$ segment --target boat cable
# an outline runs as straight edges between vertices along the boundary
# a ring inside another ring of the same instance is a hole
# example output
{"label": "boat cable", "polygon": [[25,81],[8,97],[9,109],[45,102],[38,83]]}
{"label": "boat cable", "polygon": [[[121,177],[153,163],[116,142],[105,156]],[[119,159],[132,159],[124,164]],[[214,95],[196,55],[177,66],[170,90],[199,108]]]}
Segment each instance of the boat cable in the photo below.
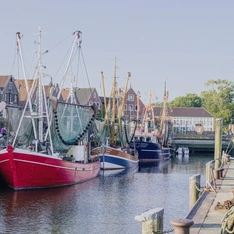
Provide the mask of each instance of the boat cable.
{"label": "boat cable", "polygon": [[134,122],[135,125],[133,133],[130,139],[130,142],[129,140],[127,132],[127,128],[125,118],[122,118],[122,119],[124,122],[124,129],[126,140],[129,145],[131,144],[135,135],[135,134],[137,127],[137,121],[138,120],[134,119],[131,121]]}

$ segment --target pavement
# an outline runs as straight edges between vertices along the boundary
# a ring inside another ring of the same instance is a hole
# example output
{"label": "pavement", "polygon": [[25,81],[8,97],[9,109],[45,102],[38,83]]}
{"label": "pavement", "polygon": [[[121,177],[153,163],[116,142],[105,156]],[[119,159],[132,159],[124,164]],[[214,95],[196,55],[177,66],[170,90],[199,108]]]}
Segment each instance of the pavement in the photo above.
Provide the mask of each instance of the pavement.
{"label": "pavement", "polygon": [[[186,217],[186,219],[191,219],[194,223],[190,228],[190,234],[220,234],[222,226],[222,221],[225,216],[229,210],[223,206],[227,200],[233,200],[233,194],[232,192],[234,188],[234,159],[232,159],[224,166],[223,177],[220,179],[214,180],[214,184],[210,187],[208,191],[203,192],[203,193],[198,200],[194,206]],[[221,206],[216,206],[219,202]]]}

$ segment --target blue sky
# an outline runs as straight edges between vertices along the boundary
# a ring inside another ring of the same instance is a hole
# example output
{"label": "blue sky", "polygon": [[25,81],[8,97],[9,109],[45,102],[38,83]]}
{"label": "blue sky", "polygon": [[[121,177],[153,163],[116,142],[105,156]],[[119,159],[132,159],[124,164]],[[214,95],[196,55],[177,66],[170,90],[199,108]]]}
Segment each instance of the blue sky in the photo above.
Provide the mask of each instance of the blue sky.
{"label": "blue sky", "polygon": [[[195,93],[199,95],[202,90],[206,90],[204,83],[211,79],[225,79],[233,81],[234,69],[234,1],[203,0],[170,0],[141,0],[82,0],[40,0],[36,1],[30,0],[1,1],[0,27],[1,33],[0,54],[1,58],[0,67],[0,75],[11,73],[15,50],[15,33],[19,31],[24,35],[24,49],[30,51],[34,46],[34,42],[37,38],[38,26],[42,27],[43,33],[43,45],[45,49],[53,48],[56,44],[76,30],[82,31],[82,48],[89,79],[91,86],[96,88],[102,96],[100,72],[103,71],[106,79],[106,90],[109,94],[113,75],[114,57],[117,57],[117,73],[119,86],[123,87],[125,83],[124,79],[127,75],[127,72],[131,72],[130,84],[136,92],[140,90],[143,102],[147,102],[147,95],[150,91],[162,102],[165,79],[167,83],[167,88],[169,92],[169,101],[179,96],[183,96],[187,93]],[[51,52],[45,59],[46,67],[53,78],[59,83],[62,75],[56,75],[60,64],[64,56],[65,46],[60,54]]]}

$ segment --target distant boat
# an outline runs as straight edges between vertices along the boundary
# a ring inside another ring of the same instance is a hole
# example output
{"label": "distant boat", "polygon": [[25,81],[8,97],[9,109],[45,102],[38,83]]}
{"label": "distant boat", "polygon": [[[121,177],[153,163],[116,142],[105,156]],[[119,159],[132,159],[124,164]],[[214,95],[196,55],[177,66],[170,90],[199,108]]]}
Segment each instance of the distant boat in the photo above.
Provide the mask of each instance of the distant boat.
{"label": "distant boat", "polygon": [[179,147],[176,151],[176,153],[182,155],[180,154],[188,155],[189,153],[189,148],[187,147],[182,146],[184,147]]}
{"label": "distant boat", "polygon": [[134,140],[131,144],[131,148],[136,148],[138,152],[139,162],[152,162],[162,160],[166,160],[170,158],[170,149],[168,145],[169,137],[169,131],[171,123],[166,116],[166,104],[168,96],[168,92],[165,91],[164,96],[163,112],[161,118],[161,124],[159,129],[157,129],[156,124],[154,113],[154,106],[152,106],[152,95],[150,92],[150,98],[149,105],[145,106],[144,117],[142,123],[141,122],[140,127],[135,133]]}
{"label": "distant boat", "polygon": [[138,163],[139,161],[136,149],[131,149],[124,138],[123,120],[122,120],[124,108],[124,104],[125,96],[128,84],[128,81],[130,77],[130,72],[128,75],[125,90],[120,92],[117,88],[116,75],[116,59],[115,57],[114,72],[114,80],[108,104],[106,102],[103,73],[101,73],[102,77],[103,90],[104,94],[105,117],[102,129],[101,129],[99,133],[101,141],[99,142],[100,146],[94,148],[91,152],[92,156],[99,156],[101,163],[101,170],[110,170],[130,168],[134,168],[138,167]]}
{"label": "distant boat", "polygon": [[[93,115],[91,107],[77,107],[71,104],[66,103],[61,105],[55,98],[55,105],[47,104],[46,94],[42,79],[43,77],[43,68],[41,58],[41,29],[39,29],[37,76],[31,88],[27,87],[27,94],[28,92],[27,102],[24,109],[13,141],[4,149],[0,151],[0,174],[7,185],[15,190],[35,189],[65,186],[83,182],[93,179],[99,174],[100,168],[100,162],[98,158],[92,157],[87,157],[88,153],[85,144],[78,145],[79,139],[85,136],[92,120]],[[68,125],[70,124],[76,131],[76,138],[73,134],[73,140],[68,141],[66,137],[67,129],[60,129],[60,121]],[[20,53],[21,49],[20,33],[17,33],[17,43]],[[82,117],[85,113],[85,118],[83,117],[81,126],[77,118],[77,114],[76,109]],[[64,148],[65,152],[57,150],[53,147],[56,143]],[[35,104],[31,92],[36,90]],[[25,75],[25,85],[28,86],[28,81]],[[48,131],[44,131],[45,123]],[[26,115],[26,108],[30,110]],[[75,38],[79,38],[78,33]]]}

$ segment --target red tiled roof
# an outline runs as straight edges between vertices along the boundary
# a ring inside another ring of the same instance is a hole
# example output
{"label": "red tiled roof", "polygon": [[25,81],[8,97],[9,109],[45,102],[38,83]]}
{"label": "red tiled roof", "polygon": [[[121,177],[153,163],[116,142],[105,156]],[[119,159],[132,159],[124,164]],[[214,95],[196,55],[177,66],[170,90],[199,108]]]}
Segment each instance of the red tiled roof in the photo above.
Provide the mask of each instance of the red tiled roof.
{"label": "red tiled roof", "polygon": [[[27,99],[27,92],[26,87],[25,80],[21,80],[17,79],[16,78],[15,83],[18,88],[18,89],[20,96],[20,101],[26,101]],[[29,91],[32,85],[34,80],[28,80],[28,83]]]}
{"label": "red tiled roof", "polygon": [[64,88],[63,90],[62,88],[61,94],[63,101],[66,101],[68,97],[70,90],[70,88]]}
{"label": "red tiled roof", "polygon": [[5,76],[0,76],[0,88],[4,88],[6,85],[9,79],[10,75],[3,75]]}

